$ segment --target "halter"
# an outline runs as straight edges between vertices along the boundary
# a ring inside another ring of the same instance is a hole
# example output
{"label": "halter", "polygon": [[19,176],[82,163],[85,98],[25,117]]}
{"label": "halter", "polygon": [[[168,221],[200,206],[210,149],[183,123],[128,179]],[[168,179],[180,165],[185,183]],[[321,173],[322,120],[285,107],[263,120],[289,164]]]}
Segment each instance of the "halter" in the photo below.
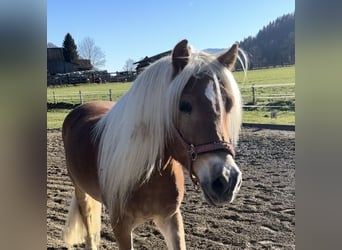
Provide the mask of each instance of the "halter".
{"label": "halter", "polygon": [[179,142],[182,148],[183,152],[187,152],[186,157],[186,161],[185,159],[187,169],[188,169],[190,177],[195,186],[199,187],[199,181],[193,171],[193,162],[197,159],[197,155],[206,153],[220,150],[221,151],[225,151],[229,154],[234,158],[235,156],[235,150],[233,145],[232,144],[225,141],[216,141],[208,143],[196,145],[186,142],[186,141],[180,133],[178,129],[174,127],[173,128],[175,141]]}

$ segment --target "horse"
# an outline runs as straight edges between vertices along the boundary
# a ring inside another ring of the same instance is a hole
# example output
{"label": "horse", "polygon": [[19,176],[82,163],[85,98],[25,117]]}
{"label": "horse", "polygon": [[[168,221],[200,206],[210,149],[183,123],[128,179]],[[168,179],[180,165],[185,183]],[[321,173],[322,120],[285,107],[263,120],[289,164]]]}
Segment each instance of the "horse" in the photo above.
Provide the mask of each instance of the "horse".
{"label": "horse", "polygon": [[238,44],[233,44],[230,49],[218,55],[213,55],[193,49],[186,39],[176,44],[171,53],[148,66],[136,79],[129,90],[116,103],[101,101],[97,101],[81,104],[70,112],[63,122],[62,133],[68,174],[75,188],[63,232],[64,241],[70,246],[85,242],[87,249],[98,249],[100,238],[102,204],[107,208],[112,229],[119,249],[133,249],[132,231],[139,225],[152,220],[165,239],[168,249],[186,249],[183,221],[180,208],[184,195],[184,174],[188,174],[193,183],[203,192],[205,200],[210,204],[216,206],[233,202],[240,188],[242,181],[242,174],[234,160],[235,150],[240,132],[242,111],[241,94],[232,73],[237,60],[241,60]]}

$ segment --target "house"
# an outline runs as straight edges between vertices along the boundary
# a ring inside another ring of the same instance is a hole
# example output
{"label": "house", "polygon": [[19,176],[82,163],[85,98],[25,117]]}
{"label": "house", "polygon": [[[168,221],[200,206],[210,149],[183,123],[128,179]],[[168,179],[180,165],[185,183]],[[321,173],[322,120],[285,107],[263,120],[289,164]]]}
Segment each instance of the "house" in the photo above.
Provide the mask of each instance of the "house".
{"label": "house", "polygon": [[161,58],[171,54],[172,50],[168,50],[170,51],[163,52],[153,56],[149,57],[146,56],[145,58],[141,60],[134,63],[132,64],[136,64],[136,70],[137,74],[141,73],[147,66]]}

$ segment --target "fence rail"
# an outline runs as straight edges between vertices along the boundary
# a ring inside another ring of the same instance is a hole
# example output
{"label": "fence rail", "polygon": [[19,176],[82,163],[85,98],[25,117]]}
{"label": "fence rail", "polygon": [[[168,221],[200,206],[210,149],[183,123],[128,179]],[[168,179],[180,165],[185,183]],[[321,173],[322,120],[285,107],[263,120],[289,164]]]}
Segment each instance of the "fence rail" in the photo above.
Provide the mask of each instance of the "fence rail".
{"label": "fence rail", "polygon": [[[295,83],[289,83],[283,84],[277,84],[257,85],[253,84],[248,86],[240,86],[241,94],[244,102],[242,107],[246,109],[257,108],[282,109],[295,110],[295,90],[294,92]],[[106,91],[85,91],[71,92],[67,94],[59,94],[54,91],[50,94],[47,95],[47,102],[55,104],[63,102],[73,104],[78,104],[90,101],[99,100],[103,100],[114,101],[126,93],[126,90],[115,90],[109,89]]]}
{"label": "fence rail", "polygon": [[52,94],[48,94],[47,97],[47,102],[55,104],[63,102],[74,104],[78,104],[90,101],[99,100],[103,100],[114,101],[127,92],[128,91],[122,90],[113,91],[112,89],[108,89],[108,91],[94,91],[88,92],[79,90],[78,92],[71,92],[67,94],[57,94],[53,90]]}
{"label": "fence rail", "polygon": [[274,84],[266,84],[260,85],[262,84],[255,85],[255,84],[244,86],[240,86],[240,89],[250,88],[254,86],[256,88],[262,88],[277,87],[294,86],[295,86],[295,83],[276,83]]}
{"label": "fence rail", "polygon": [[[272,105],[268,104],[270,103],[278,102],[282,100],[289,102],[293,102],[293,105],[290,105],[291,109],[294,109],[295,95],[295,83],[279,83],[277,84],[266,84],[258,85],[254,84],[246,86],[240,86],[242,97],[244,101],[244,107],[264,107],[264,106],[277,108],[281,105]],[[282,107],[287,106],[283,104]]]}

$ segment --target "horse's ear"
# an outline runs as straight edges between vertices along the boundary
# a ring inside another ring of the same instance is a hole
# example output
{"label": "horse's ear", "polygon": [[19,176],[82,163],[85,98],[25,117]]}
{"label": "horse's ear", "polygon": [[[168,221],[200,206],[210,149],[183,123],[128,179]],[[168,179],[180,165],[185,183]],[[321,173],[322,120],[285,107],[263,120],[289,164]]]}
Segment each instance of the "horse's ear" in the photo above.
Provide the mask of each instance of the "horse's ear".
{"label": "horse's ear", "polygon": [[174,48],[172,52],[172,62],[174,70],[174,74],[176,75],[177,74],[187,65],[189,61],[190,49],[188,46],[188,42],[185,38],[184,40],[180,41]]}
{"label": "horse's ear", "polygon": [[231,48],[228,51],[221,55],[217,58],[219,62],[223,64],[225,66],[230,70],[232,70],[234,67],[237,60],[238,52],[238,44],[233,44]]}

